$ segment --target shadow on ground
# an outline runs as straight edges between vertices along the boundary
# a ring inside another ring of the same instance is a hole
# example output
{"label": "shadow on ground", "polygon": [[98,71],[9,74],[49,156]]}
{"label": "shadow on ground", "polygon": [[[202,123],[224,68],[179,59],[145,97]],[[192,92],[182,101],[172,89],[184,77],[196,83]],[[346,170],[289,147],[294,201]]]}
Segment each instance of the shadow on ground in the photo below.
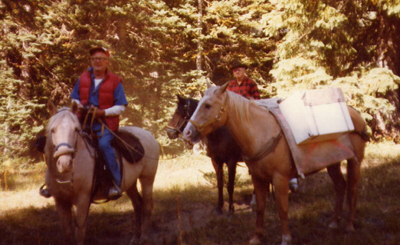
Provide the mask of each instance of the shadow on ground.
{"label": "shadow on ground", "polygon": [[[358,213],[355,233],[345,233],[342,229],[336,230],[326,229],[330,220],[334,195],[332,184],[326,172],[320,172],[303,180],[300,193],[290,193],[290,226],[292,233],[294,245],[306,244],[311,245],[354,245],[358,244],[381,245],[399,244],[400,238],[400,222],[398,218],[400,213],[400,162],[389,162],[384,165],[363,170],[359,196]],[[254,231],[255,215],[248,205],[251,186],[235,191],[235,215],[229,216],[225,210],[223,216],[212,213],[216,202],[216,189],[205,186],[191,186],[183,190],[155,191],[155,205],[150,232],[152,234],[150,243],[155,245],[186,244],[194,245],[199,244],[226,244],[237,245],[246,244]],[[42,208],[30,207],[0,214],[0,245],[19,245],[34,244],[59,245],[62,240],[60,222],[52,204]],[[94,205],[89,216],[85,244],[102,245],[127,245],[133,235],[133,212],[128,198],[124,196],[115,203]],[[274,201],[268,200],[268,207],[266,211],[264,244],[280,244],[280,225]]]}

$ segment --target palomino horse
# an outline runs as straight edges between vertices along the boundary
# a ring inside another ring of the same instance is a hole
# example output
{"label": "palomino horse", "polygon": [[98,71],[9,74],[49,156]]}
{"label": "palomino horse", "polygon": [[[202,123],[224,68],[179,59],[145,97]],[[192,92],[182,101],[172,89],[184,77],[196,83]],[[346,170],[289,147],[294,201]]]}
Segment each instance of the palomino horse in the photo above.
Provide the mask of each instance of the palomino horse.
{"label": "palomino horse", "polygon": [[[55,201],[56,208],[61,219],[62,228],[68,244],[74,244],[75,242],[80,245],[84,243],[88,212],[91,204],[91,198],[93,186],[93,176],[95,164],[95,154],[94,150],[84,139],[81,132],[81,127],[76,114],[78,107],[74,102],[71,107],[58,111],[51,101],[48,106],[52,116],[47,126],[47,138],[45,150],[47,168],[46,175],[46,184]],[[135,163],[129,163],[123,158],[122,162],[123,166],[123,172],[121,190],[126,192],[128,196],[131,200],[134,208],[136,220],[136,235],[131,239],[131,244],[140,240],[146,240],[148,228],[153,207],[153,185],[157,169],[159,156],[159,145],[153,136],[147,131],[143,129],[135,127],[122,127],[119,131],[124,131],[139,138],[145,151],[144,157],[139,161]],[[137,185],[138,178],[141,184],[142,195],[138,192]],[[75,218],[73,223],[72,205],[76,207]]]}
{"label": "palomino horse", "polygon": [[[256,231],[249,244],[260,244],[264,226],[265,199],[267,191],[265,183],[271,181],[275,188],[275,196],[282,227],[282,245],[291,244],[291,237],[288,225],[288,180],[296,176],[296,172],[290,150],[285,137],[277,137],[281,132],[280,125],[274,116],[265,108],[259,106],[255,103],[226,90],[228,83],[221,87],[216,86],[208,88],[205,93],[190,121],[184,131],[184,138],[195,143],[199,138],[208,134],[217,128],[226,125],[246,157],[253,160],[245,160],[250,171],[256,195]],[[362,136],[366,128],[364,120],[354,109],[348,108],[356,130],[349,135],[356,157],[347,160],[347,184],[340,170],[340,163],[334,164],[328,167],[328,173],[335,185],[336,201],[334,216],[330,227],[336,228],[342,214],[344,197],[347,185],[347,196],[349,208],[349,216],[346,228],[349,232],[354,230],[353,222],[355,217],[356,205],[360,175],[360,166],[364,156],[364,151],[366,143]],[[273,141],[281,138],[268,149],[263,149]],[[260,152],[269,152],[261,155]],[[254,156],[260,156],[255,159]]]}
{"label": "palomino horse", "polygon": [[[234,213],[233,198],[234,186],[237,162],[242,161],[240,148],[234,140],[226,127],[221,127],[214,132],[209,134],[204,140],[207,147],[207,155],[210,157],[217,176],[218,196],[218,203],[215,211],[220,214],[222,213],[222,208],[224,203],[223,198],[223,164],[226,163],[228,170],[228,180],[227,187],[229,198],[229,213]],[[167,128],[167,133],[170,139],[175,139],[182,133],[190,118],[194,112],[199,102],[198,100],[187,98],[181,98],[178,94],[178,104],[175,112]]]}

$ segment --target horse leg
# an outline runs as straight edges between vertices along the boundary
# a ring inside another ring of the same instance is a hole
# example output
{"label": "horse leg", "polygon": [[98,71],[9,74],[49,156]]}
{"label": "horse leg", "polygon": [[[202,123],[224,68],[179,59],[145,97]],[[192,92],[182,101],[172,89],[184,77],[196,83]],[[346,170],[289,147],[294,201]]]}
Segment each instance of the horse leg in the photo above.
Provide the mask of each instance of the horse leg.
{"label": "horse leg", "polygon": [[347,189],[347,199],[349,207],[349,214],[348,221],[346,227],[346,231],[351,232],[355,231],[353,222],[354,222],[355,217],[356,213],[356,207],[358,192],[358,188],[360,177],[360,164],[357,158],[353,158],[353,159],[348,160],[347,169],[347,178],[348,182]]}
{"label": "horse leg", "polygon": [[86,194],[88,195],[81,195],[78,199],[76,206],[76,214],[75,221],[76,225],[75,230],[75,235],[77,242],[78,245],[83,245],[84,243],[85,235],[86,231],[87,219],[89,213],[90,203],[90,194]]}
{"label": "horse leg", "polygon": [[218,214],[222,214],[222,210],[224,202],[223,197],[223,163],[219,162],[212,158],[212,163],[215,170],[217,179],[218,195],[218,201],[217,206],[215,212]]}
{"label": "horse leg", "polygon": [[274,188],[275,186],[275,197],[278,209],[279,216],[281,221],[282,229],[282,241],[281,245],[287,245],[291,244],[291,236],[288,224],[289,197],[289,177],[284,176],[278,173],[274,173],[272,181]]}
{"label": "horse leg", "polygon": [[234,213],[233,197],[235,180],[236,170],[237,162],[233,160],[229,160],[227,163],[228,167],[228,184],[227,188],[229,197],[229,213],[232,214]]}
{"label": "horse leg", "polygon": [[126,193],[131,200],[134,209],[135,217],[135,235],[130,242],[130,244],[134,244],[135,242],[140,240],[141,234],[142,218],[143,200],[137,188],[137,181],[135,181],[131,188],[127,189]]}
{"label": "horse leg", "polygon": [[249,244],[261,244],[261,241],[260,241],[263,236],[264,230],[264,214],[265,212],[266,202],[267,186],[266,186],[264,181],[255,177],[251,175],[255,193],[256,197],[256,230],[254,235],[250,241]]}
{"label": "horse leg", "polygon": [[340,163],[339,163],[332,165],[327,168],[328,172],[328,173],[334,184],[334,187],[336,195],[336,201],[334,211],[334,215],[330,224],[329,223],[329,228],[336,229],[338,229],[343,210],[343,205],[345,193],[346,186],[346,182],[341,171],[340,167]]}
{"label": "horse leg", "polygon": [[61,225],[63,234],[66,240],[66,244],[73,244],[74,242],[73,232],[72,223],[72,204],[68,202],[62,201],[55,198],[55,201],[56,209],[60,217],[61,221]]}
{"label": "horse leg", "polygon": [[153,191],[154,175],[150,177],[141,177],[140,180],[142,191],[143,204],[142,213],[141,242],[146,242],[148,239],[150,233],[149,229],[150,225],[150,220],[153,208]]}

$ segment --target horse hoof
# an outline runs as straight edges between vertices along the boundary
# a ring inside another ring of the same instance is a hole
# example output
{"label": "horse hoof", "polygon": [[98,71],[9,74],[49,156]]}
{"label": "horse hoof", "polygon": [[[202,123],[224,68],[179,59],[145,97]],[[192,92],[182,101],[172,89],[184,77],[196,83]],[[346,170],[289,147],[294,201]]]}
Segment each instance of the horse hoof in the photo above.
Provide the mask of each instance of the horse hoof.
{"label": "horse hoof", "polygon": [[134,235],[136,236],[133,236],[129,243],[129,245],[137,245],[141,244],[141,240],[138,236]]}
{"label": "horse hoof", "polygon": [[222,215],[223,211],[222,213],[222,209],[216,208],[213,212],[214,215]]}
{"label": "horse hoof", "polygon": [[254,236],[249,242],[250,245],[254,245],[261,244],[261,242],[258,236]]}
{"label": "horse hoof", "polygon": [[332,229],[339,229],[338,223],[336,221],[333,221],[329,224],[329,228]]}
{"label": "horse hoof", "polygon": [[256,204],[254,203],[255,204],[251,204],[250,207],[253,213],[254,212],[255,214],[256,210]]}
{"label": "horse hoof", "polygon": [[137,239],[133,238],[132,238],[129,243],[129,245],[137,245],[138,243]]}
{"label": "horse hoof", "polygon": [[346,232],[355,232],[355,229],[353,224],[351,223],[350,223],[346,226],[346,230],[345,228]]}
{"label": "horse hoof", "polygon": [[281,245],[290,245],[292,244],[291,241],[292,240],[290,235],[282,235],[282,241]]}

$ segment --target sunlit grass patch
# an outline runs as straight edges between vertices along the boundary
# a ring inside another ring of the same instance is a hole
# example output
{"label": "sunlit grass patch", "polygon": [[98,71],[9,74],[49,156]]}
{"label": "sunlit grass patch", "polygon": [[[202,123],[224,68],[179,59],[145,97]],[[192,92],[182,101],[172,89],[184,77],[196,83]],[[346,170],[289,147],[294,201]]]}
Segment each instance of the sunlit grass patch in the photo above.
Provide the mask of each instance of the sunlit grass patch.
{"label": "sunlit grass patch", "polygon": [[384,164],[389,164],[395,162],[399,162],[400,160],[400,145],[396,144],[392,142],[383,142],[385,143],[373,144],[367,144],[367,147],[365,153],[365,160],[363,164],[363,167],[373,167],[377,165]]}
{"label": "sunlit grass patch", "polygon": [[44,182],[44,178],[46,166],[44,162],[40,162],[36,164],[22,164],[24,163],[10,161],[10,164],[3,164],[0,170],[0,190],[7,191],[17,191],[25,189],[32,189]]}

